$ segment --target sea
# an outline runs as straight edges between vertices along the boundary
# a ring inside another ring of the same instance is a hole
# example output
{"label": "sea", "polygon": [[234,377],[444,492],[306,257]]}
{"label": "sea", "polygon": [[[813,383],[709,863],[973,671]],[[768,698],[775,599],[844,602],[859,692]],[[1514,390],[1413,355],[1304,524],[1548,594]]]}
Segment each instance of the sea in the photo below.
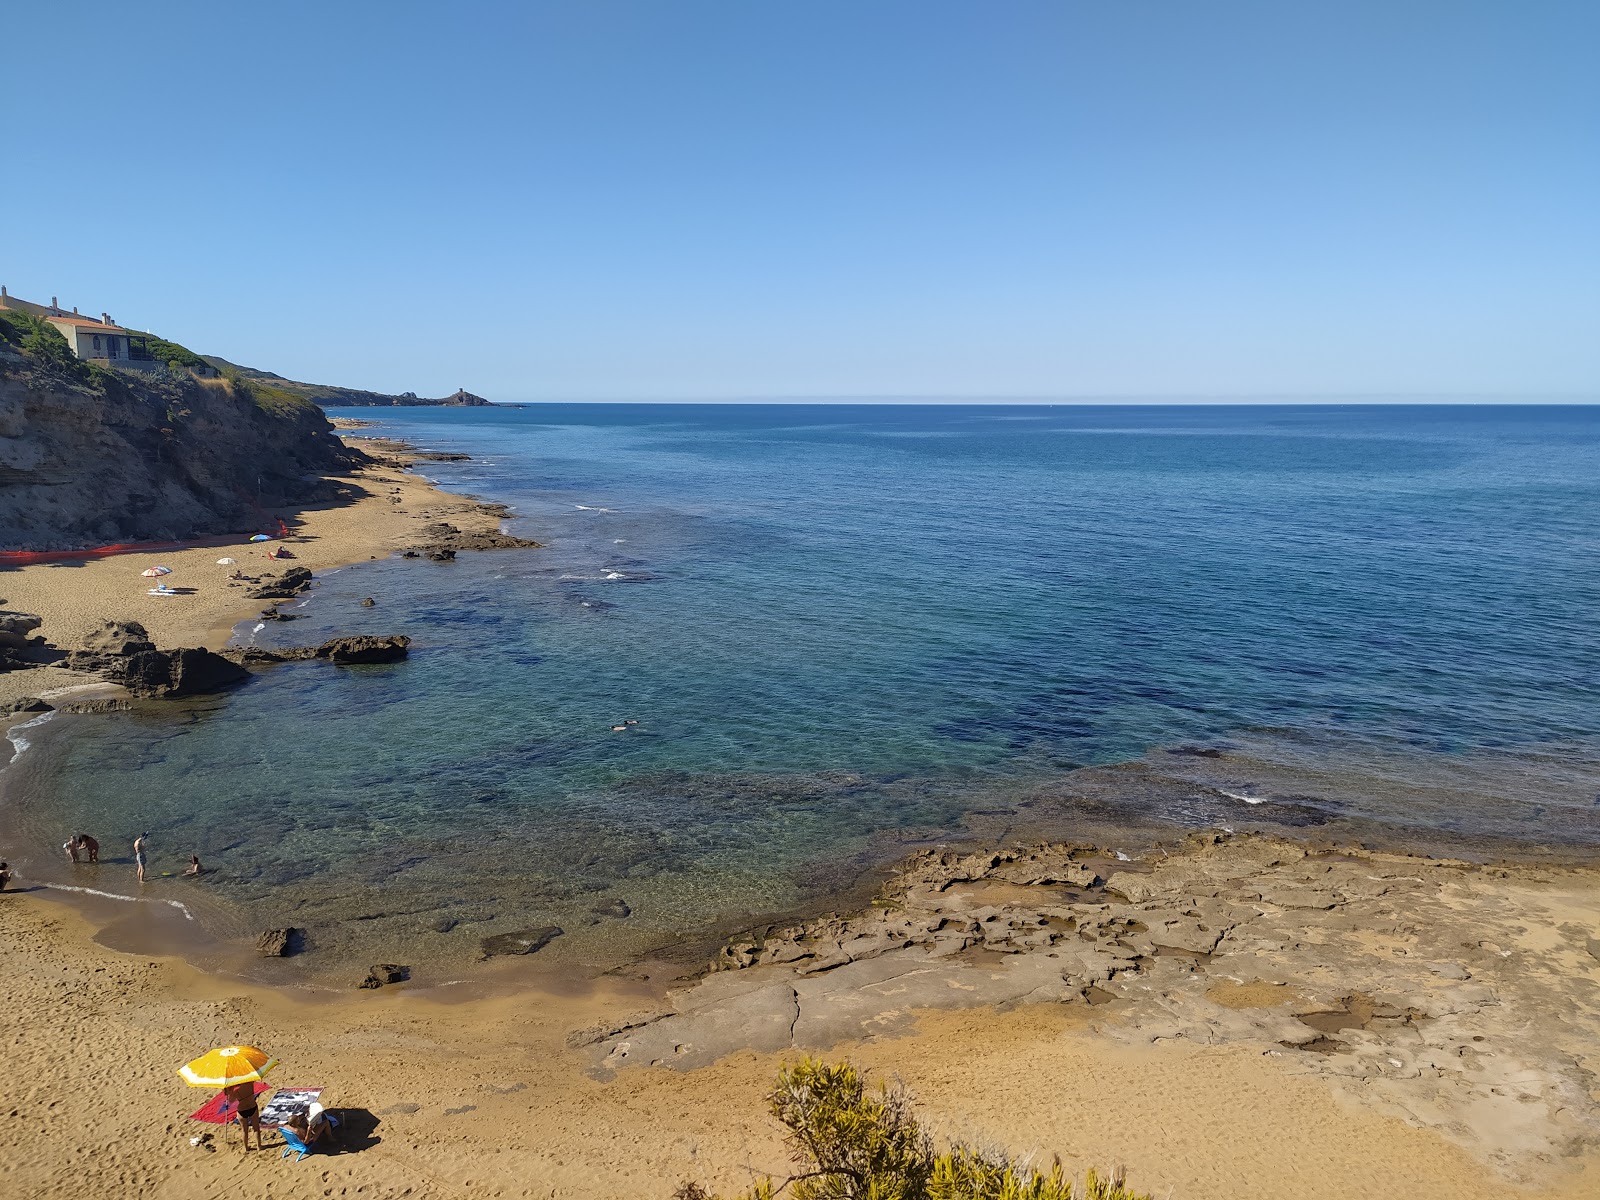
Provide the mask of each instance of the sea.
{"label": "sea", "polygon": [[420,466],[445,489],[511,505],[507,528],[544,548],[461,554],[454,562],[386,558],[323,574],[288,623],[240,625],[237,640],[274,646],[362,632],[409,634],[410,660],[380,667],[286,664],[221,697],[34,725],[0,781],[12,861],[63,887],[79,882],[58,847],[78,827],[119,848],[141,831],[176,870],[196,852],[213,872],[202,882],[160,876],[137,895],[224,946],[268,927],[303,927],[308,962],[398,961],[443,976],[469,971],[488,937],[560,928],[540,958],[586,970],[671,952],[699,955],[729,932],[862,900],[886,866],[920,847],[1086,837],[1127,853],[1192,830],[1254,829],[1484,857],[1593,854],[1600,832],[1600,407],[1515,405],[987,405],[543,404],[466,409],[330,410],[375,423],[363,431],[470,458]]}

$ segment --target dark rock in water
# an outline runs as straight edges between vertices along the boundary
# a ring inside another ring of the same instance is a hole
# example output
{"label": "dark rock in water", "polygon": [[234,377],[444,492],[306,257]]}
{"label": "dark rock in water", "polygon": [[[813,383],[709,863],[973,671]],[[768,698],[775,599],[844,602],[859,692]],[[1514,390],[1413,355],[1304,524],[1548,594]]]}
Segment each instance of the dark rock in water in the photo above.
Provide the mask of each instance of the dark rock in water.
{"label": "dark rock in water", "polygon": [[481,939],[482,955],[484,959],[506,955],[523,955],[537,952],[555,938],[563,934],[564,930],[556,926],[545,926],[509,933],[496,935]]}
{"label": "dark rock in water", "polygon": [[114,661],[117,665],[106,671],[107,676],[125,687],[135,696],[167,698],[204,694],[217,691],[247,679],[249,674],[243,667],[207,649],[196,647],[162,651],[147,651]]}
{"label": "dark rock in water", "polygon": [[424,556],[433,561],[453,561],[457,555],[455,549],[447,547],[436,547],[428,549]]}
{"label": "dark rock in water", "polygon": [[363,599],[360,603],[362,607],[374,607],[376,603],[374,598],[369,596]]}
{"label": "dark rock in water", "polygon": [[401,554],[403,558],[413,559],[421,557],[418,551],[412,549],[408,549]]}
{"label": "dark rock in water", "polygon": [[122,697],[101,697],[70,701],[60,706],[59,711],[70,714],[96,714],[127,711],[133,707],[131,701]]}
{"label": "dark rock in water", "polygon": [[397,964],[375,964],[370,968],[367,976],[358,986],[362,988],[374,988],[404,981],[409,978],[409,967]]}
{"label": "dark rock in water", "polygon": [[10,703],[3,711],[10,713],[41,712],[52,711],[54,706],[39,698],[24,696]]}
{"label": "dark rock in water", "polygon": [[613,898],[594,905],[591,911],[595,914],[601,916],[608,916],[621,919],[631,916],[631,907],[623,900],[619,898]]}
{"label": "dark rock in water", "polygon": [[155,644],[142,624],[135,622],[107,621],[84,637],[83,649],[90,653],[120,656],[127,656],[156,649]]}
{"label": "dark rock in water", "polygon": [[272,605],[261,612],[261,619],[267,621],[287,621],[299,619],[297,614],[288,614],[281,612],[277,605]]}
{"label": "dark rock in water", "polygon": [[316,648],[315,657],[327,659],[337,664],[360,664],[392,662],[407,658],[409,651],[410,637],[403,635],[391,635],[373,636],[361,635],[330,640]]}
{"label": "dark rock in water", "polygon": [[449,462],[470,461],[470,456],[464,453],[433,451],[416,451],[411,454],[413,458],[421,461],[442,462]]}
{"label": "dark rock in water", "polygon": [[434,931],[443,934],[447,933],[454,929],[459,923],[457,919],[450,917],[441,917],[434,921],[431,926]]}
{"label": "dark rock in water", "polygon": [[27,645],[29,635],[43,624],[43,619],[37,615],[13,611],[0,611],[0,647],[22,648]]}
{"label": "dark rock in water", "polygon": [[257,939],[256,947],[259,954],[266,957],[285,957],[291,955],[299,951],[304,931],[295,927],[265,930]]}
{"label": "dark rock in water", "polygon": [[276,578],[268,577],[264,578],[261,586],[246,592],[247,599],[287,599],[295,596],[309,588],[313,581],[312,572],[302,567],[291,567]]}

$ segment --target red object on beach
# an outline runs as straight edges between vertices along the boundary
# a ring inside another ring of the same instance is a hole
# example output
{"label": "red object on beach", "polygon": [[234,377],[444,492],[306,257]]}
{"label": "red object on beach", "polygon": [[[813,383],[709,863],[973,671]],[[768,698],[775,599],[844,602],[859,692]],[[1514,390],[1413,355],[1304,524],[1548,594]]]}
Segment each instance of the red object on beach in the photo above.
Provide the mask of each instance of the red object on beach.
{"label": "red object on beach", "polygon": [[[234,1119],[236,1107],[224,1091],[220,1091],[197,1111],[191,1115],[191,1119],[212,1123],[225,1124]],[[271,1089],[272,1085],[257,1080],[255,1084],[255,1094],[259,1096],[263,1092]]]}

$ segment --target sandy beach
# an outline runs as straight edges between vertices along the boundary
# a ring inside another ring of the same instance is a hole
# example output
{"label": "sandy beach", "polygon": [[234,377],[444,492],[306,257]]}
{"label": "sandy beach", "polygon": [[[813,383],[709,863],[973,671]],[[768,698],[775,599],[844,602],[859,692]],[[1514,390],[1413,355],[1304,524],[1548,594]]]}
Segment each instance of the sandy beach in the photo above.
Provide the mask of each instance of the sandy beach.
{"label": "sandy beach", "polygon": [[[572,1029],[621,1018],[658,999],[651,985],[613,978],[580,985],[503,974],[488,987],[327,995],[264,990],[199,972],[179,961],[114,953],[92,942],[93,925],[80,913],[31,895],[6,895],[0,908],[0,982],[10,1015],[0,1071],[0,1192],[29,1197],[148,1194],[182,1200],[241,1192],[294,1197],[354,1195],[433,1197],[667,1197],[684,1178],[730,1190],[786,1163],[780,1135],[760,1100],[778,1065],[796,1054],[736,1052],[690,1072],[655,1066],[597,1073],[592,1051],[567,1044]],[[1455,1200],[1507,1195],[1507,1179],[1457,1140],[1423,1127],[1257,1043],[1176,1038],[1137,1041],[1105,1035],[1140,1009],[1054,1003],[1003,1011],[913,1012],[913,1025],[883,1038],[844,1040],[828,1052],[908,1084],[933,1132],[1042,1157],[1058,1154],[1075,1170],[1119,1163],[1153,1196],[1198,1199],[1410,1195]],[[209,1095],[184,1088],[174,1068],[202,1048],[245,1040],[271,1048],[285,1063],[271,1077],[280,1086],[324,1086],[328,1105],[354,1110],[352,1150],[296,1162],[230,1145],[191,1147],[190,1138],[218,1128],[183,1119]],[[1592,1156],[1537,1162],[1514,1194],[1553,1200],[1593,1195],[1600,1173]]]}

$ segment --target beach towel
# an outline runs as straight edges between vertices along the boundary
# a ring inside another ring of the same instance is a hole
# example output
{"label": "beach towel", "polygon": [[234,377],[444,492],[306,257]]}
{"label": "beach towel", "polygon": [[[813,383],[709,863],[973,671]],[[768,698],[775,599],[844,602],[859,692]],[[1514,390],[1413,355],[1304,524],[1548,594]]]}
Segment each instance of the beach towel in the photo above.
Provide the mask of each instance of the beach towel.
{"label": "beach towel", "polygon": [[[235,1106],[224,1092],[220,1091],[197,1111],[191,1115],[191,1119],[212,1123],[224,1124],[234,1120]],[[255,1085],[255,1092],[258,1097],[261,1092],[270,1090],[271,1085],[258,1081]]]}
{"label": "beach towel", "polygon": [[305,1113],[312,1103],[317,1101],[323,1088],[280,1088],[261,1110],[261,1120],[263,1125],[280,1126],[297,1112]]}

